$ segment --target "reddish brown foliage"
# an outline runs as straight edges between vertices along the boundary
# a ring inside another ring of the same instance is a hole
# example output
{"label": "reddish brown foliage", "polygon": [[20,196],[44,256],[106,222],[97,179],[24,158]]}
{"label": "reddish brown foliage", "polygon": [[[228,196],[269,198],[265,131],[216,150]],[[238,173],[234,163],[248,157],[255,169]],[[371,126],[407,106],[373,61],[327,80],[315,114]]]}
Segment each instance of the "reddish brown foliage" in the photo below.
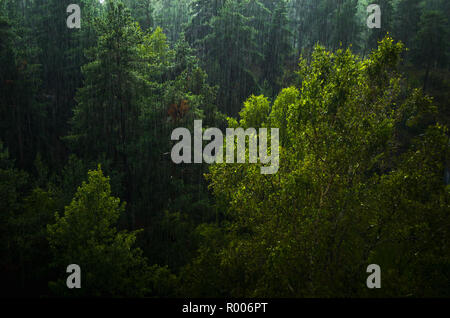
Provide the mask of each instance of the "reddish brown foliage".
{"label": "reddish brown foliage", "polygon": [[180,103],[176,104],[171,104],[168,111],[168,115],[170,116],[172,120],[176,122],[180,120],[185,117],[189,110],[188,100],[181,100]]}

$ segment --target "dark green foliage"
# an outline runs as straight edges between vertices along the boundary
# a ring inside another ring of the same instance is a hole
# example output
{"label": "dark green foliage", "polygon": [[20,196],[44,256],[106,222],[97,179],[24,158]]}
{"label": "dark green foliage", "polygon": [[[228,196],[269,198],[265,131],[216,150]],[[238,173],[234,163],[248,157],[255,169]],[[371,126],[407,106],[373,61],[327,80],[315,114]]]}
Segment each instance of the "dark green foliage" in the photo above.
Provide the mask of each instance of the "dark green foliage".
{"label": "dark green foliage", "polygon": [[[81,29],[69,29],[66,24],[68,0],[0,0],[0,280],[9,296],[217,297],[316,297],[422,297],[449,296],[449,197],[450,169],[448,127],[450,117],[449,0],[381,0],[382,28],[367,29],[367,0],[80,0]],[[204,128],[250,127],[280,128],[281,166],[276,176],[261,175],[259,165],[173,164],[171,133],[180,126],[193,130],[193,121],[202,119]],[[365,289],[366,267],[374,262],[382,266],[382,290]],[[81,264],[82,290],[70,290],[66,286],[68,264]]]}
{"label": "dark green foliage", "polygon": [[104,177],[100,168],[96,171],[90,171],[88,181],[79,188],[70,205],[66,207],[64,214],[60,216],[56,215],[56,223],[48,226],[48,239],[54,255],[54,265],[58,271],[62,272],[68,264],[78,264],[83,270],[83,288],[71,291],[65,287],[65,279],[50,283],[50,287],[57,295],[61,294],[83,296],[118,296],[135,297],[152,295],[167,296],[167,294],[161,294],[159,289],[167,289],[167,287],[155,286],[161,283],[161,275],[166,275],[163,284],[175,283],[174,279],[169,272],[157,267],[149,267],[140,249],[133,247],[138,232],[118,232],[115,227],[120,215],[125,209],[125,204],[118,199],[111,196],[111,191],[108,179]]}
{"label": "dark green foliage", "polygon": [[50,257],[45,228],[47,224],[53,221],[53,213],[55,206],[52,194],[39,188],[32,189],[29,182],[29,175],[25,172],[14,168],[14,164],[9,158],[8,150],[3,148],[3,144],[0,141],[0,243],[0,269],[0,276],[5,288],[5,292],[10,296],[45,294],[47,290],[47,282],[50,273],[47,265]]}
{"label": "dark green foliage", "polygon": [[437,67],[442,67],[447,65],[447,60],[448,56],[446,39],[448,38],[446,26],[447,25],[447,21],[441,13],[436,11],[424,12],[421,17],[415,43],[416,46],[414,51],[413,60],[419,65],[425,67],[425,72],[423,88],[425,90],[427,89],[430,72]]}

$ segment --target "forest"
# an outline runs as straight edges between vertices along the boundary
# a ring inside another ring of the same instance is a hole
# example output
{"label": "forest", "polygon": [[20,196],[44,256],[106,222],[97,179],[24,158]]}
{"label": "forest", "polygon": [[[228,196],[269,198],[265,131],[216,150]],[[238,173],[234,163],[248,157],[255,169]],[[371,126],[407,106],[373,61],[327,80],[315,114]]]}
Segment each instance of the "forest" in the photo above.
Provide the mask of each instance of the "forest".
{"label": "forest", "polygon": [[[450,0],[76,0],[0,0],[0,278],[2,296],[11,297],[231,298],[327,298],[450,297],[450,21]],[[279,168],[275,174],[261,174],[261,163],[175,163],[171,158],[173,129],[182,127],[194,132],[194,120],[201,120],[204,128],[279,129]],[[373,263],[381,268],[381,288],[368,288],[366,268]],[[69,288],[67,267],[75,263],[81,270],[81,288]],[[368,28],[368,5],[376,3],[380,9],[380,27]],[[80,25],[71,25],[71,4],[78,4]]]}

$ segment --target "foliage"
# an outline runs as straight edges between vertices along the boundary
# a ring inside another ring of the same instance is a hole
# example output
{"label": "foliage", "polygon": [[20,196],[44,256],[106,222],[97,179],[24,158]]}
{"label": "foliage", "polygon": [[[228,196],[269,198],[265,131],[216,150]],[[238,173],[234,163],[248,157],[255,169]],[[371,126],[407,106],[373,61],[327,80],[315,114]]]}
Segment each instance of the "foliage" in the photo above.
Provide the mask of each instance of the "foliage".
{"label": "foliage", "polygon": [[[280,122],[280,109],[286,109],[287,129],[279,174],[265,177],[252,165],[212,165],[208,178],[215,195],[226,210],[225,233],[221,234],[224,239],[212,248],[217,252],[211,252],[211,243],[205,242],[190,269],[194,278],[213,266],[220,277],[218,285],[214,290],[204,281],[209,294],[219,296],[240,297],[429,296],[446,295],[445,283],[449,268],[448,250],[449,192],[442,178],[448,154],[449,141],[446,128],[436,125],[426,127],[405,153],[399,151],[398,133],[403,129],[401,121],[405,117],[417,116],[419,105],[403,98],[401,79],[395,70],[403,47],[390,39],[386,37],[368,59],[363,60],[348,51],[340,50],[332,53],[319,46],[313,53],[311,62],[300,61],[301,87],[285,89],[275,101],[271,116],[273,126]],[[380,264],[390,285],[373,293],[365,287],[365,268],[372,263]],[[191,293],[201,296],[204,282],[191,279]],[[424,276],[424,267],[433,272],[433,277]],[[435,249],[426,244],[439,241]]]}
{"label": "foliage", "polygon": [[99,166],[98,170],[89,172],[88,183],[84,182],[75,195],[70,205],[65,208],[64,216],[55,215],[56,223],[48,226],[48,239],[54,255],[54,265],[62,271],[68,264],[76,264],[81,267],[83,278],[83,288],[72,292],[66,289],[65,278],[50,284],[52,288],[59,294],[90,296],[126,296],[130,297],[145,296],[154,292],[151,288],[160,288],[152,285],[161,280],[160,275],[170,276],[171,273],[157,267],[149,267],[140,249],[134,247],[138,231],[128,233],[124,231],[117,231],[115,226],[126,205],[112,196],[108,178],[104,177]]}
{"label": "foliage", "polygon": [[[450,74],[448,53],[450,1],[444,0],[381,0],[381,28],[367,29],[367,0],[80,0],[81,29],[66,27],[68,0],[0,0],[0,227],[0,279],[8,296],[199,296],[285,296],[383,296],[447,296],[449,271],[448,248],[448,186],[450,179],[448,145]],[[259,164],[177,165],[169,158],[174,142],[169,139],[174,128],[185,127],[192,131],[194,120],[203,120],[203,128],[280,128],[280,171],[274,176],[261,175]],[[82,290],[70,290],[65,287],[66,268],[70,263],[82,262]],[[366,267],[370,262],[382,265],[382,291],[365,289]]]}

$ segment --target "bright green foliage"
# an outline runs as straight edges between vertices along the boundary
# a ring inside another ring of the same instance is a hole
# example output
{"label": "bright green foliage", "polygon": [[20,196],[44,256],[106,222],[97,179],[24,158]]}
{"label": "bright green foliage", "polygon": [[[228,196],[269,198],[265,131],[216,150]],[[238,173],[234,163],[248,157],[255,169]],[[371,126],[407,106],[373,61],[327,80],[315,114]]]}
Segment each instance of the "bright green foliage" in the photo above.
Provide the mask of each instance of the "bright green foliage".
{"label": "bright green foliage", "polygon": [[299,95],[299,90],[295,87],[289,87],[281,91],[274,103],[271,110],[270,117],[270,126],[274,128],[278,128],[280,135],[280,142],[283,147],[290,141],[287,134],[288,120],[288,112],[294,105],[298,103]]}
{"label": "bright green foliage", "polygon": [[[449,294],[445,287],[450,267],[448,239],[450,219],[449,208],[450,194],[443,181],[444,171],[449,142],[446,129],[438,125],[420,129],[424,134],[416,139],[411,146],[403,144],[397,136],[406,129],[403,124],[406,119],[414,127],[414,117],[433,112],[432,104],[424,98],[403,99],[405,92],[396,69],[403,46],[386,37],[368,59],[360,59],[348,50],[331,53],[320,47],[315,49],[310,63],[302,60],[300,64],[301,87],[285,89],[274,103],[271,116],[271,127],[287,121],[287,128],[280,160],[281,164],[278,174],[264,177],[254,165],[214,165],[208,176],[220,207],[226,210],[225,232],[219,231],[216,243],[205,243],[191,269],[195,278],[207,267],[221,275],[217,288],[207,287],[211,295],[241,297],[279,296],[284,297],[380,296],[435,296]],[[381,267],[390,287],[375,291],[367,290],[365,269],[373,262]],[[191,292],[203,295],[201,281],[197,284],[190,280]],[[434,274],[430,277],[425,274],[427,270]]]}
{"label": "bright green foliage", "polygon": [[255,96],[253,95],[245,102],[242,110],[239,114],[241,118],[240,122],[240,126],[244,128],[257,128],[262,127],[266,125],[267,118],[270,112],[270,104],[266,97],[262,96]]}

